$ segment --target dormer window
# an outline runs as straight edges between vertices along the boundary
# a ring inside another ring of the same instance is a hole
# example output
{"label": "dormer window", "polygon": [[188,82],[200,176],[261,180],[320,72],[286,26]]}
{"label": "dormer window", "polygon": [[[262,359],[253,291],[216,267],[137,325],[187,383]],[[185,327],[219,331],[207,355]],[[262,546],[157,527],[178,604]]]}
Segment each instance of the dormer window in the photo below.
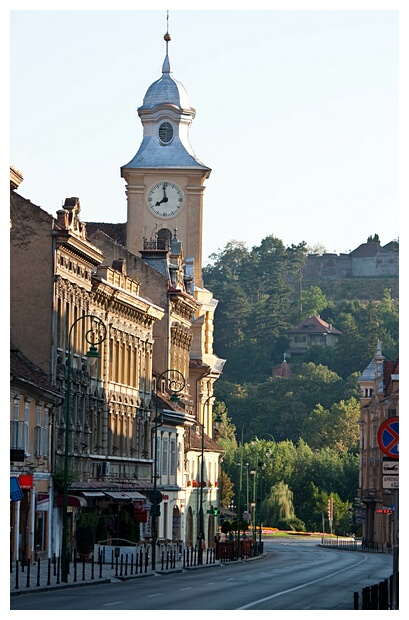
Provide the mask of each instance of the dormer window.
{"label": "dormer window", "polygon": [[168,122],[164,122],[159,126],[159,130],[158,133],[159,139],[162,144],[168,144],[172,141],[174,132],[173,129],[172,125]]}

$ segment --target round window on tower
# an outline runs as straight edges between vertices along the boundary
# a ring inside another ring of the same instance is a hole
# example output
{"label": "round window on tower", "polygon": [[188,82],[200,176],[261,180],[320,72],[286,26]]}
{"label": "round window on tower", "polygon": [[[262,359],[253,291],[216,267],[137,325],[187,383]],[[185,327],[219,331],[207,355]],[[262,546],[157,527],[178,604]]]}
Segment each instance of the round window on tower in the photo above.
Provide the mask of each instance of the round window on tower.
{"label": "round window on tower", "polygon": [[159,139],[161,143],[166,144],[170,143],[173,137],[173,129],[172,125],[168,122],[163,122],[159,127],[158,136],[159,134]]}

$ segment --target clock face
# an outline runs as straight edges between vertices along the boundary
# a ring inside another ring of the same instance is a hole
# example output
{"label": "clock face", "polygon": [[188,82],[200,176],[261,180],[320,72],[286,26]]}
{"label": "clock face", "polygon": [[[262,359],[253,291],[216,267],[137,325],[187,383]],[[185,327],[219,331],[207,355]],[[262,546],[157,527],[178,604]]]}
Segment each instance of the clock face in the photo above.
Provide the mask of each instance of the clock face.
{"label": "clock face", "polygon": [[176,217],[183,207],[184,205],[184,195],[182,189],[175,183],[167,181],[160,181],[151,187],[148,192],[146,197],[148,209],[157,217],[167,219]]}

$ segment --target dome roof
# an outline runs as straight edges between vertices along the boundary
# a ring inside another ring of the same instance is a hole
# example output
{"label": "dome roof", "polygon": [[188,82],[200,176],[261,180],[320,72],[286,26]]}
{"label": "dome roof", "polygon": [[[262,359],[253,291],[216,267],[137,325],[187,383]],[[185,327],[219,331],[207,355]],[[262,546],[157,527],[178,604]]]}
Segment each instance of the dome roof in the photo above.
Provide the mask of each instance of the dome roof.
{"label": "dome roof", "polygon": [[142,109],[151,109],[162,104],[172,104],[184,109],[191,109],[187,92],[183,85],[172,77],[172,70],[167,52],[162,69],[162,77],[153,83],[148,89],[144,97]]}
{"label": "dome roof", "polygon": [[145,109],[151,109],[159,105],[166,103],[175,105],[183,109],[189,109],[190,105],[187,93],[183,85],[172,77],[170,74],[164,74],[161,78],[153,83],[148,89],[145,95],[142,108]]}

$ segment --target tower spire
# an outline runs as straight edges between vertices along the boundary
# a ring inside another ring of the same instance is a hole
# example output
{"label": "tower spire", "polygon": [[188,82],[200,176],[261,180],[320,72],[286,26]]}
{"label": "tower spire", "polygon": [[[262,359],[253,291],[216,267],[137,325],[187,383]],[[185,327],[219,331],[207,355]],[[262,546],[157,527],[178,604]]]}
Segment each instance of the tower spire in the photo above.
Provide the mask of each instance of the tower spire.
{"label": "tower spire", "polygon": [[169,11],[167,11],[167,30],[164,36],[164,39],[166,43],[166,54],[164,62],[162,68],[162,73],[164,74],[168,74],[172,73],[172,68],[170,62],[168,53],[169,51],[169,42],[171,41],[171,37],[169,33]]}

